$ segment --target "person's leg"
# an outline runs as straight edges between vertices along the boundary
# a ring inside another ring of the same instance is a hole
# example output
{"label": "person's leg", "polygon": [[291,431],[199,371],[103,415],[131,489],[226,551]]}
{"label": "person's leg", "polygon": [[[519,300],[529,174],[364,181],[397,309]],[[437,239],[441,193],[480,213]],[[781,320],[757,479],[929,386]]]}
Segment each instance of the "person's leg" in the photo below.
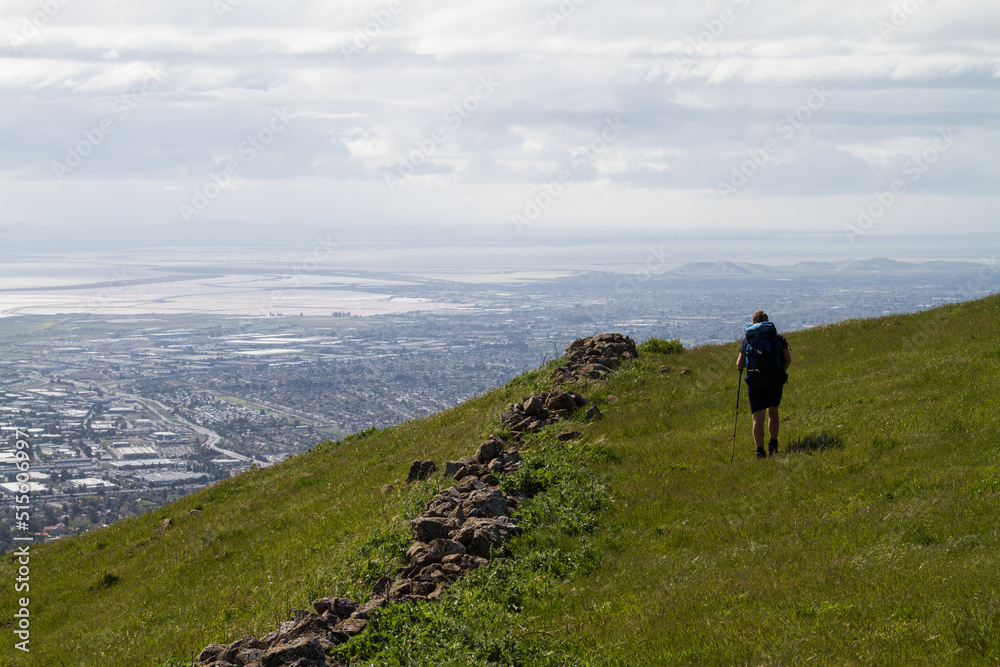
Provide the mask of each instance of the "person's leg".
{"label": "person's leg", "polygon": [[780,423],[779,416],[779,410],[776,406],[767,408],[769,442],[768,449],[769,454],[776,454],[778,447],[777,443]]}
{"label": "person's leg", "polygon": [[777,440],[779,432],[779,411],[778,407],[770,407],[767,409],[768,423],[768,430],[769,438],[773,440]]}
{"label": "person's leg", "polygon": [[766,410],[763,409],[752,413],[752,422],[753,420],[752,431],[757,453],[759,458],[764,451],[764,422]]}

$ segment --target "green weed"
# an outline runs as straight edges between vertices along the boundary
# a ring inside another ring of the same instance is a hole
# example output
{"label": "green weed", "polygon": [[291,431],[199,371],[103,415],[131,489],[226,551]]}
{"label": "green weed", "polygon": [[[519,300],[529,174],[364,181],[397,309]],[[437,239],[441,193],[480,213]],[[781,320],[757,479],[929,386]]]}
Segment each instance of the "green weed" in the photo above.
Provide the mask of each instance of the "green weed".
{"label": "green weed", "polygon": [[591,572],[597,567],[597,557],[592,544],[573,538],[595,527],[605,494],[585,467],[585,449],[555,440],[550,435],[537,438],[523,452],[525,467],[505,482],[507,488],[531,494],[521,513],[524,533],[512,542],[506,554],[496,554],[489,564],[477,569],[451,587],[439,604],[394,605],[373,613],[365,632],[335,650],[332,656],[356,665],[598,665],[597,659],[576,656],[569,643],[548,633],[529,630],[525,616],[534,601],[554,591],[562,581]]}
{"label": "green weed", "polygon": [[93,591],[97,591],[110,588],[119,582],[121,578],[120,576],[109,572],[104,572],[95,583],[90,586],[88,590]]}
{"label": "green weed", "polygon": [[650,338],[636,346],[640,354],[675,354],[684,352],[685,349],[682,343],[678,339],[666,340],[655,338]]}

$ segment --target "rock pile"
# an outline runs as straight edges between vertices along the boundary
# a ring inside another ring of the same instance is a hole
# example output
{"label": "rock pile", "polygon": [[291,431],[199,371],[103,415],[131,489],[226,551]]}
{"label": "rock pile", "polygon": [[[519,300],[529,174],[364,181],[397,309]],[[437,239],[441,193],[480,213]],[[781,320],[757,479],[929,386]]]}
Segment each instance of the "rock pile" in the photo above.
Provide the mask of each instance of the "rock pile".
{"label": "rock pile", "polygon": [[638,354],[635,342],[630,337],[616,333],[600,334],[586,338],[577,339],[566,348],[565,364],[553,371],[553,379],[559,383],[569,383],[589,379],[600,379],[612,371],[624,360],[637,358]]}
{"label": "rock pile", "polygon": [[[246,636],[230,644],[212,644],[203,649],[195,661],[199,667],[332,667],[338,664],[326,653],[365,629],[371,611],[392,604],[441,599],[445,589],[466,573],[489,562],[490,558],[502,552],[510,538],[522,532],[515,513],[525,498],[517,492],[503,493],[498,476],[510,474],[523,464],[516,446],[523,436],[569,416],[587,401],[575,392],[555,389],[530,395],[524,401],[508,405],[500,420],[512,435],[495,434],[479,445],[474,456],[447,462],[442,473],[456,483],[435,495],[420,516],[410,522],[416,540],[406,553],[404,563],[393,576],[383,576],[375,585],[368,600],[362,604],[348,598],[330,597],[313,600],[314,611],[294,610],[293,619],[280,624],[278,630],[260,638]],[[638,357],[633,340],[620,334],[604,334],[576,340],[567,349],[567,363],[553,374],[559,383],[602,377],[626,359]],[[433,462],[422,458],[411,465],[407,483],[426,478],[438,470]],[[587,419],[601,416],[596,406],[588,408]],[[579,437],[579,432],[561,434],[560,439]]]}
{"label": "rock pile", "polygon": [[[393,577],[385,576],[377,582],[368,601],[363,604],[344,598],[324,598],[313,601],[314,612],[295,610],[293,620],[281,623],[278,630],[260,638],[247,636],[229,645],[213,644],[202,650],[195,663],[201,667],[329,667],[338,664],[326,656],[329,650],[364,630],[370,611],[391,604],[441,599],[445,589],[466,573],[489,562],[491,557],[502,550],[511,537],[522,532],[513,513],[524,498],[518,494],[505,494],[496,475],[510,473],[522,464],[517,450],[505,447],[508,441],[505,436],[494,435],[480,445],[475,455],[446,463],[445,474],[457,480],[452,486],[435,494],[422,514],[410,522],[416,541],[406,552],[404,564]],[[410,467],[413,479],[433,471],[427,460],[418,460]]]}
{"label": "rock pile", "polygon": [[523,497],[504,493],[499,487],[499,481],[490,470],[490,466],[508,455],[503,453],[486,464],[476,463],[467,465],[452,461],[460,466],[458,473],[464,475],[457,483],[435,495],[424,512],[411,522],[416,541],[406,553],[406,563],[400,570],[401,578],[394,583],[393,591],[399,592],[390,599],[439,599],[445,589],[466,573],[486,563],[493,554],[502,550],[512,536],[520,534],[521,530],[512,512],[519,507]]}
{"label": "rock pile", "polygon": [[323,598],[313,602],[316,613],[299,610],[295,611],[293,620],[281,623],[278,630],[260,638],[246,636],[229,645],[212,644],[204,648],[196,659],[196,665],[215,667],[282,667],[288,665],[298,667],[325,667],[336,664],[328,659],[326,653],[330,649],[362,631],[366,624],[366,610],[355,601],[344,598]]}
{"label": "rock pile", "polygon": [[586,399],[574,392],[557,389],[549,392],[533,393],[521,403],[510,403],[501,417],[501,424],[510,430],[518,438],[523,434],[536,432],[559,419],[567,418],[578,408],[586,404]]}

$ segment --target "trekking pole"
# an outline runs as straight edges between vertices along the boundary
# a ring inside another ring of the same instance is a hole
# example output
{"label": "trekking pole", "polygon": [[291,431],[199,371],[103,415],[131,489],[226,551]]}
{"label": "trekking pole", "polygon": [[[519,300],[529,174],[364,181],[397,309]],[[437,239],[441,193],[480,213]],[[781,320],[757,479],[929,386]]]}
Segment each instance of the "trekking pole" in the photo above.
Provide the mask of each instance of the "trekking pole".
{"label": "trekking pole", "polygon": [[737,388],[736,415],[734,425],[733,448],[731,458],[731,463],[733,463],[735,455],[737,431],[739,412],[740,393],[743,373],[743,369],[739,369],[739,376]]}

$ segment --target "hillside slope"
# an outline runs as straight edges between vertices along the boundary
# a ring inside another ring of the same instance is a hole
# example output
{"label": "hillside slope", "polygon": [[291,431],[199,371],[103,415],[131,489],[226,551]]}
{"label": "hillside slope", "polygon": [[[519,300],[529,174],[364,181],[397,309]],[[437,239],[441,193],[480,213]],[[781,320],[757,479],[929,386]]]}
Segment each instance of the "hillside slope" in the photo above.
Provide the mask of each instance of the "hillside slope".
{"label": "hillside slope", "polygon": [[[784,398],[780,455],[756,461],[743,399],[735,463],[731,463],[736,383],[736,343],[669,354],[648,353],[604,381],[575,388],[603,410],[604,419],[572,424],[583,435],[576,443],[558,444],[551,431],[535,437],[531,479],[576,480],[526,507],[535,527],[510,549],[513,558],[449,593],[439,610],[390,614],[348,653],[362,664],[444,664],[453,658],[456,664],[785,664],[997,664],[1000,654],[1000,424],[996,398],[1000,393],[1000,297],[903,316],[857,321],[788,334],[795,362]],[[4,665],[181,665],[208,643],[265,633],[314,598],[330,595],[361,596],[373,579],[394,567],[407,540],[406,521],[436,487],[434,479],[406,492],[399,483],[412,459],[427,457],[439,462],[465,455],[498,427],[503,406],[547,385],[552,364],[449,411],[337,444],[327,443],[275,467],[228,480],[151,514],[76,538],[32,547],[30,655],[0,644]],[[18,563],[6,557],[2,577],[13,582]],[[2,618],[14,618],[12,594],[3,596]],[[564,466],[579,466],[585,477],[575,477]]]}

